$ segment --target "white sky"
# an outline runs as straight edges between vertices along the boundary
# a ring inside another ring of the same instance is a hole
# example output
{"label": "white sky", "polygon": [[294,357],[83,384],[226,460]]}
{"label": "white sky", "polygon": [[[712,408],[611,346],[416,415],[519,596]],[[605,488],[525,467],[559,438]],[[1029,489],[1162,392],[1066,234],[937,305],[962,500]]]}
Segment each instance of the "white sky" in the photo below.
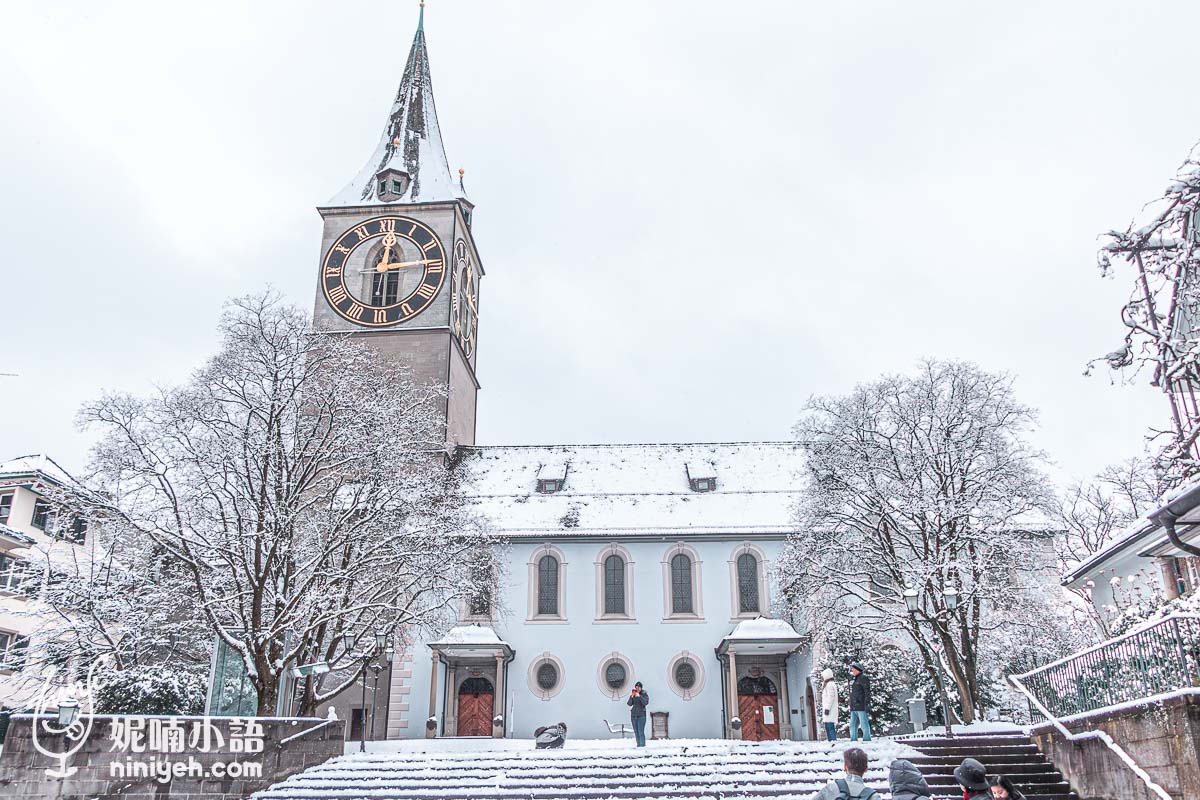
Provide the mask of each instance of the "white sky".
{"label": "white sky", "polygon": [[[785,438],[808,395],[845,392],[882,372],[909,370],[922,355],[964,358],[1018,375],[1018,396],[1043,412],[1038,440],[1067,474],[1083,474],[1140,451],[1147,426],[1166,424],[1165,400],[1152,389],[1113,386],[1106,374],[1082,378],[1084,362],[1117,347],[1129,275],[1103,281],[1094,266],[1096,237],[1158,194],[1200,133],[1194,32],[1200,29],[1200,3],[875,3],[430,0],[426,26],[440,120],[452,164],[465,166],[485,269],[481,300],[479,441],[484,444]],[[78,405],[107,389],[139,392],[183,379],[212,352],[222,300],[272,284],[307,309],[316,287],[320,224],[315,210],[360,169],[382,128],[415,28],[418,4],[411,2],[98,3],[9,0],[0,8],[1,234],[5,243],[0,350],[0,381],[0,457],[45,450],[71,468],[82,464],[89,440],[72,423]]]}

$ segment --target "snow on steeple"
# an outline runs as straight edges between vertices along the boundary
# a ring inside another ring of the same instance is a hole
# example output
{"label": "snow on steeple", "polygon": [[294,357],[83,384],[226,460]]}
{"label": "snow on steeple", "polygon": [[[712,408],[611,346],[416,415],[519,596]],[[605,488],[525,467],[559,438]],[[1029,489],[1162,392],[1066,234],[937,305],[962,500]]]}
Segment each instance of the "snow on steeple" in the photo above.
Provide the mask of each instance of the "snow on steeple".
{"label": "snow on steeple", "polygon": [[384,131],[370,160],[355,178],[330,201],[330,205],[361,205],[452,201],[466,196],[462,183],[453,176],[446,156],[436,112],[423,24],[424,6],[422,1],[419,21],[398,91],[390,111]]}

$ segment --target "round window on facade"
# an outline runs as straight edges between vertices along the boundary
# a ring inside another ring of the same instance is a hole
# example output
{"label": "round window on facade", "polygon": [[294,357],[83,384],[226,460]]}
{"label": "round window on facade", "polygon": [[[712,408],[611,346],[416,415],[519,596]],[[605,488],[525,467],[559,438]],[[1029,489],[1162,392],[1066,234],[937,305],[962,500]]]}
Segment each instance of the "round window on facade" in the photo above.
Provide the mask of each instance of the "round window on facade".
{"label": "round window on facade", "polygon": [[605,681],[608,687],[614,691],[622,689],[625,685],[627,680],[627,672],[624,665],[617,661],[612,661],[607,666],[605,670]]}
{"label": "round window on facade", "polygon": [[538,668],[536,674],[537,685],[544,691],[550,692],[557,686],[559,678],[558,670],[554,664],[548,661],[542,663]]}
{"label": "round window on facade", "polygon": [[666,675],[669,688],[680,697],[685,700],[691,700],[700,694],[704,688],[705,682],[705,672],[700,659],[696,654],[686,651],[682,651],[674,656],[667,665]]}
{"label": "round window on facade", "polygon": [[696,672],[695,665],[691,662],[686,660],[682,660],[675,666],[675,681],[679,687],[685,690],[690,690],[694,688],[696,683]]}

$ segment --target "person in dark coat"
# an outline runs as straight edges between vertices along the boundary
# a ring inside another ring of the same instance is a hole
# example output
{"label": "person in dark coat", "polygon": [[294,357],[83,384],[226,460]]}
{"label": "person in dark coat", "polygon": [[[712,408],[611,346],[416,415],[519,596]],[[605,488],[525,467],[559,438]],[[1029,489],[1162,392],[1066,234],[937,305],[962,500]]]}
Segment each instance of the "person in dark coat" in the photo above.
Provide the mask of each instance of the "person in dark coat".
{"label": "person in dark coat", "polygon": [[992,794],[984,765],[976,759],[966,758],[954,771],[955,778],[964,791],[964,800],[992,800]]}
{"label": "person in dark coat", "polygon": [[555,725],[539,727],[535,732],[535,749],[561,749],[565,742],[567,727],[565,723],[561,722]]}
{"label": "person in dark coat", "polygon": [[649,697],[648,693],[644,689],[640,681],[635,684],[626,704],[631,708],[630,713],[637,747],[644,747],[646,743],[645,733],[646,713]]}
{"label": "person in dark coat", "polygon": [[1007,776],[992,776],[989,780],[991,796],[999,800],[1026,800],[1026,796],[1017,788]]}
{"label": "person in dark coat", "polygon": [[916,765],[905,759],[896,759],[891,763],[889,773],[889,783],[892,800],[931,800],[931,790],[925,778]]}
{"label": "person in dark coat", "polygon": [[857,741],[861,729],[864,741],[871,741],[871,736],[869,716],[870,700],[870,682],[860,663],[855,663],[850,666],[850,671],[853,678],[850,694],[850,721],[849,725],[850,737],[852,741]]}

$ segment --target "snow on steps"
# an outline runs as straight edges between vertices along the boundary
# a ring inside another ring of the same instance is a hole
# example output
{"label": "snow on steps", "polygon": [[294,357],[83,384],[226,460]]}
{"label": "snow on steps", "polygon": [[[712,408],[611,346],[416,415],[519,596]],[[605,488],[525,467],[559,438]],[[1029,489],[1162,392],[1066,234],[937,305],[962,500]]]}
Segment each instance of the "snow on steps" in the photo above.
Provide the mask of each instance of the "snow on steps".
{"label": "snow on steps", "polygon": [[[805,800],[832,778],[842,776],[841,754],[851,743],[765,742],[761,743],[702,740],[651,741],[645,749],[634,749],[632,741],[569,741],[563,750],[535,750],[530,740],[457,740],[375,742],[389,749],[344,756],[309,769],[252,796],[258,800],[354,800],[374,798],[461,800],[572,800],[656,798],[770,798]],[[916,751],[893,740],[859,743],[869,754],[871,767],[866,780],[887,799],[887,767],[893,759],[915,756]]]}

